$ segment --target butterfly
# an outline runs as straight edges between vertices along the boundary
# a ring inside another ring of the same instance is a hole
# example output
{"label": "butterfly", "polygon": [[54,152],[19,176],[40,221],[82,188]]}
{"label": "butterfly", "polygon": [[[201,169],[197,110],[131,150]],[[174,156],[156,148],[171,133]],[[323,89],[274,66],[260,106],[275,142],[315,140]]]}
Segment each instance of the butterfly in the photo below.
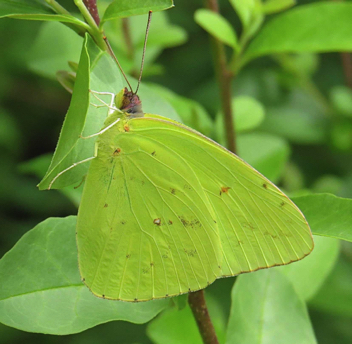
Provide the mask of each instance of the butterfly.
{"label": "butterfly", "polygon": [[309,226],[303,215],[293,202],[271,182],[236,155],[200,133],[180,123],[161,116],[143,113],[142,103],[137,94],[137,90],[125,88],[117,95],[111,94],[111,103],[105,103],[97,96],[97,92],[91,91],[110,111],[100,132],[90,136],[97,136],[95,156],[84,161],[91,160],[83,191],[77,222],[77,242],[79,267],[82,280],[96,296],[108,299],[138,302],[174,296],[202,289],[219,278],[290,263],[303,258],[312,251],[314,244]]}

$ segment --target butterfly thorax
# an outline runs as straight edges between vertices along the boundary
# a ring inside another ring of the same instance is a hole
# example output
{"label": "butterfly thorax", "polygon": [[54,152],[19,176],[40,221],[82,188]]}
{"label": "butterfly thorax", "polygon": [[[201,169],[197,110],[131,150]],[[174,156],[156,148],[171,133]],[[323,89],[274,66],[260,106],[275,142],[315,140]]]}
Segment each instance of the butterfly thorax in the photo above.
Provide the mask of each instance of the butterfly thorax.
{"label": "butterfly thorax", "polygon": [[116,104],[120,110],[127,113],[128,116],[129,114],[132,118],[139,117],[143,117],[144,115],[142,108],[142,104],[140,99],[138,95],[129,90],[125,87],[123,91],[122,97],[116,101],[119,104]]}

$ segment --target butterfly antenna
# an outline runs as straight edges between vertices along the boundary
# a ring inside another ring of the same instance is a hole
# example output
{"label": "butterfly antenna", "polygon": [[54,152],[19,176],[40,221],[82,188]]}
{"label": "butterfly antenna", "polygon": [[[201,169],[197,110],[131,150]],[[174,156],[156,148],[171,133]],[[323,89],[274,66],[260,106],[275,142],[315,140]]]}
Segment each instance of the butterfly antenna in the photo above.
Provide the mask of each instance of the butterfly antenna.
{"label": "butterfly antenna", "polygon": [[141,65],[140,71],[139,78],[136,90],[133,94],[137,94],[141,81],[142,77],[143,70],[145,57],[146,48],[149,31],[152,15],[152,11],[149,11],[148,18],[148,20],[146,30],[144,45],[143,50]]}
{"label": "butterfly antenna", "polygon": [[110,54],[113,58],[117,64],[121,72],[129,87],[132,93],[133,93],[133,90],[131,84],[129,82],[127,77],[122,68],[122,67],[119,62],[115,54],[114,53],[112,48],[106,36],[103,37],[103,38],[108,48]]}

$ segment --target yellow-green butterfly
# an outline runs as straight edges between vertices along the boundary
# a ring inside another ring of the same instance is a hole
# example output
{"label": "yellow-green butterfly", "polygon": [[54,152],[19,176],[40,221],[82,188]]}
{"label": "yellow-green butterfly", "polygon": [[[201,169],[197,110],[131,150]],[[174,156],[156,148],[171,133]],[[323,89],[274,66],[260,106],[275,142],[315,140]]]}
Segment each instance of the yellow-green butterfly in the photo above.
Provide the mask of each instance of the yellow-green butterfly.
{"label": "yellow-green butterfly", "polygon": [[126,88],[108,104],[104,104],[110,109],[102,130],[97,134],[96,153],[89,168],[78,213],[77,240],[81,278],[95,295],[109,299],[129,301],[144,301],[178,295],[204,288],[216,279],[297,261],[310,253],[313,248],[311,231],[302,213],[277,187],[237,156],[193,129],[164,117],[142,113],[140,101],[136,93]]}

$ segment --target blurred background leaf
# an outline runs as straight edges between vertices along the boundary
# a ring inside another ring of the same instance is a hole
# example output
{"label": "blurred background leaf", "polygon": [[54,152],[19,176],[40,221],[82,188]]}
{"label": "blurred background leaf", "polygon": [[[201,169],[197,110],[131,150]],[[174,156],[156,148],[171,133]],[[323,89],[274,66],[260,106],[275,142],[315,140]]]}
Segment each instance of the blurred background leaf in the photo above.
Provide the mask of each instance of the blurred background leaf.
{"label": "blurred background leaf", "polygon": [[169,304],[169,299],[140,303],[112,302],[95,297],[83,283],[79,275],[75,237],[76,217],[71,216],[64,218],[50,218],[39,224],[21,238],[13,248],[0,260],[0,277],[2,281],[0,292],[0,319],[2,323],[26,331],[61,335],[80,332],[104,322],[115,320],[123,320],[135,323],[144,323],[151,319]]}
{"label": "blurred background leaf", "polygon": [[317,343],[309,318],[305,303],[296,293],[293,287],[287,278],[280,272],[276,269],[269,269],[242,275],[237,280],[232,292],[232,307],[227,332],[226,343],[230,344],[245,343],[249,343],[253,344],[266,342],[270,343],[274,339],[276,343],[303,343],[310,344]]}
{"label": "blurred background leaf", "polygon": [[173,7],[173,0],[135,0],[131,2],[121,2],[116,0],[111,2],[111,3],[106,10],[103,17],[102,22],[106,21],[125,17],[134,16],[146,13],[148,13],[150,10],[154,12],[167,9]]}
{"label": "blurred background leaf", "polygon": [[[351,18],[352,14],[352,4],[339,2],[324,2],[298,7],[280,15],[268,23],[250,45],[244,58],[248,60],[260,55],[287,52],[315,52],[338,51],[347,51],[352,50],[352,43],[348,33],[352,28]],[[335,30],[330,30],[332,26]]]}
{"label": "blurred background leaf", "polygon": [[207,9],[201,9],[196,11],[195,16],[195,21],[205,30],[219,40],[233,48],[237,48],[237,40],[236,33],[233,29],[230,23],[223,17],[219,14]]}

